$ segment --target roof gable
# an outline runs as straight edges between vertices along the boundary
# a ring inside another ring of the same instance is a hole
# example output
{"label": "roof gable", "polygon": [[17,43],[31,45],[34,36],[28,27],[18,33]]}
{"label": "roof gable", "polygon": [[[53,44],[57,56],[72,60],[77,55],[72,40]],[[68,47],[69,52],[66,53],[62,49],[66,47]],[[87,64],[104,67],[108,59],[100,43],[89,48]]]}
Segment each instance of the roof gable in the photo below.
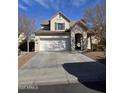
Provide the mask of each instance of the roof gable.
{"label": "roof gable", "polygon": [[70,22],[69,18],[66,17],[62,12],[58,12],[57,14],[53,16],[50,20],[51,20],[57,16],[58,15],[60,15],[69,22]]}
{"label": "roof gable", "polygon": [[71,24],[71,28],[69,29],[71,29],[75,26],[77,25],[83,28],[84,29],[88,30],[87,25],[86,27],[86,22],[82,20],[75,22],[72,26]]}

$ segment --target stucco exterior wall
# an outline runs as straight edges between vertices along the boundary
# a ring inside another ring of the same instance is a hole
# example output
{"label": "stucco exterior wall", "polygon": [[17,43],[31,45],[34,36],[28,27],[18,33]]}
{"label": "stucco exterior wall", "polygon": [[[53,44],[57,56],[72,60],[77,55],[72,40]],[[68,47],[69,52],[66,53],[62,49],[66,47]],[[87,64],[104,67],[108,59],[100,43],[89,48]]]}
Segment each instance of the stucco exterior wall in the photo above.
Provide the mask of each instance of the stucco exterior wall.
{"label": "stucco exterior wall", "polygon": [[40,47],[40,36],[35,36],[35,52],[38,52]]}
{"label": "stucco exterior wall", "polygon": [[55,22],[58,23],[65,23],[65,29],[63,30],[57,30],[60,31],[65,31],[65,30],[70,28],[69,23],[65,18],[64,19],[62,15],[60,19],[59,16],[59,14],[55,16],[50,22],[50,31],[56,31],[55,28]]}
{"label": "stucco exterior wall", "polygon": [[88,39],[87,49],[91,49],[91,41],[89,36]]}
{"label": "stucco exterior wall", "polygon": [[94,37],[96,36],[91,36],[92,42],[92,44],[98,44],[98,40]]}

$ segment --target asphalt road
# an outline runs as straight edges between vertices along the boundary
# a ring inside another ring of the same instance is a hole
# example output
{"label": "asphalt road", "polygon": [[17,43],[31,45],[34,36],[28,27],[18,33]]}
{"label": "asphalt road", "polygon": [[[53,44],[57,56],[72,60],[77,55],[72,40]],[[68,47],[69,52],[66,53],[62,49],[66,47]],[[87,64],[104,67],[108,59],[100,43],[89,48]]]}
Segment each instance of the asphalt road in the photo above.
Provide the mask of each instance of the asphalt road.
{"label": "asphalt road", "polygon": [[59,85],[61,84],[57,85],[53,85],[41,86],[27,86],[27,89],[25,86],[25,89],[19,89],[19,92],[17,93],[103,93],[105,92],[96,91],[92,89],[88,88],[82,84],[78,83],[73,83],[75,84],[63,84]]}

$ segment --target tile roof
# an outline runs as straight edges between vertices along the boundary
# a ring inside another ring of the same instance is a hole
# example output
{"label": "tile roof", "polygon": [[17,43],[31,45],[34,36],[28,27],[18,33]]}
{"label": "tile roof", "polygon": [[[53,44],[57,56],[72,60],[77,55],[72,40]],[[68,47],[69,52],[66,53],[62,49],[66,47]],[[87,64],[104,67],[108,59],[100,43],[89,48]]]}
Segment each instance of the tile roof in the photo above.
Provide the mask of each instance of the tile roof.
{"label": "tile roof", "polygon": [[35,35],[69,35],[69,32],[61,31],[52,31],[44,30],[40,30],[36,32],[35,31]]}
{"label": "tile roof", "polygon": [[41,24],[42,25],[49,25],[50,24],[49,20],[43,20]]}

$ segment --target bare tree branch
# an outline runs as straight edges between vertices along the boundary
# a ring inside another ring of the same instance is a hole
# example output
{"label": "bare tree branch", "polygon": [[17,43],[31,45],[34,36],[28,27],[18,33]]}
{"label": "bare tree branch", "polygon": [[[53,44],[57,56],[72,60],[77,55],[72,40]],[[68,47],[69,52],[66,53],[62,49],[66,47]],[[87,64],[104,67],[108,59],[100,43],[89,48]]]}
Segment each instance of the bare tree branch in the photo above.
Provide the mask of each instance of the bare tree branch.
{"label": "bare tree branch", "polygon": [[23,31],[26,36],[27,42],[27,50],[29,53],[29,41],[31,34],[35,31],[36,27],[35,24],[35,20],[31,20],[28,16],[24,15],[20,15],[19,13],[18,20],[18,34],[21,34]]}
{"label": "bare tree branch", "polygon": [[31,20],[28,16],[24,15],[19,15],[18,20],[18,33],[24,32],[28,39],[30,36],[35,30],[36,29],[35,20]]}
{"label": "bare tree branch", "polygon": [[101,40],[104,39],[105,41],[106,37],[106,2],[102,3],[104,4],[98,4],[98,2],[94,8],[87,8],[85,11],[84,18],[87,22],[88,23],[89,23],[96,32],[97,37],[101,39]]}

